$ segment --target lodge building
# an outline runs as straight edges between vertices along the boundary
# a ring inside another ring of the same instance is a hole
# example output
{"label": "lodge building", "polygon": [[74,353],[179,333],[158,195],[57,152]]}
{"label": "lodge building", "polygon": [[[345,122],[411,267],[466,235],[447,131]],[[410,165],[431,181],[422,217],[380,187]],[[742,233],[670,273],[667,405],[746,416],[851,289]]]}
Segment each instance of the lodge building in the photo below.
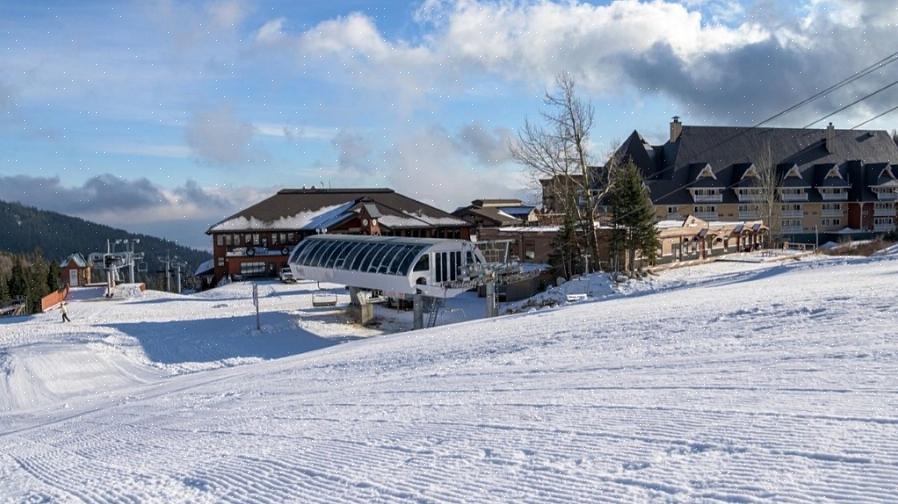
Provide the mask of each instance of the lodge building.
{"label": "lodge building", "polygon": [[[662,145],[651,145],[635,130],[615,152],[614,159],[619,162],[630,160],[642,171],[651,194],[658,221],[682,220],[691,215],[706,221],[741,221],[761,218],[760,203],[764,198],[759,170],[764,166],[774,166],[777,182],[778,222],[766,223],[784,239],[795,241],[813,241],[818,234],[821,239],[837,239],[843,236],[862,238],[895,230],[898,219],[898,146],[886,131],[839,130],[830,125],[824,129],[758,128],[683,125],[676,116],[670,124],[670,138]],[[543,202],[550,209],[556,198],[552,192],[553,180],[543,181]]]}
{"label": "lodge building", "polygon": [[367,189],[303,189],[286,189],[211,226],[206,233],[212,237],[214,262],[212,286],[225,277],[275,276],[287,263],[288,255],[294,246],[310,235],[326,233],[469,239],[472,225],[441,210],[388,189],[381,188]]}

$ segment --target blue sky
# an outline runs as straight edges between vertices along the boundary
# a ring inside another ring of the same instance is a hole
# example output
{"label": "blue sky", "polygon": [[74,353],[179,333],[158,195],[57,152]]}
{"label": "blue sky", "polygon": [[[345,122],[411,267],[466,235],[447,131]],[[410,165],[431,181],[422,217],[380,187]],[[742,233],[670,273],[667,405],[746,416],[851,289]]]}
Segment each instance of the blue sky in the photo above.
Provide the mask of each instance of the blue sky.
{"label": "blue sky", "polygon": [[[889,46],[898,18],[895,2],[883,0],[734,1],[722,0],[579,2],[464,0],[426,0],[417,2],[212,0],[196,1],[161,0],[136,2],[0,2],[0,197],[140,231],[152,232],[196,246],[207,246],[203,228],[286,185],[389,186],[450,210],[476,197],[535,196],[531,177],[511,160],[506,146],[526,117],[538,120],[542,94],[560,70],[574,74],[582,94],[596,105],[596,125],[590,137],[596,159],[636,128],[654,142],[664,141],[670,116],[677,114],[690,124],[751,124],[897,49]],[[894,72],[885,71],[782,119],[781,125],[796,126],[888,81]],[[898,95],[885,93],[834,118],[837,127],[848,127],[894,104]],[[887,117],[869,127],[891,129],[896,119]]]}

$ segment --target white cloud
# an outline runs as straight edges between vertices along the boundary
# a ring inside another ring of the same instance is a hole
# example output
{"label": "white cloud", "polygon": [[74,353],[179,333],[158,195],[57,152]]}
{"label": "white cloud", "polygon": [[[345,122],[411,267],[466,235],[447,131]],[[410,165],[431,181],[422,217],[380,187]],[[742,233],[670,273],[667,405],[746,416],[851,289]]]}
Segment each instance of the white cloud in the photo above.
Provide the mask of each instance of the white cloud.
{"label": "white cloud", "polygon": [[109,153],[140,156],[168,158],[189,158],[193,152],[188,146],[182,145],[150,144],[125,143],[104,146],[102,150]]}
{"label": "white cloud", "polygon": [[337,132],[336,128],[306,125],[295,125],[280,123],[255,122],[253,125],[255,132],[261,135],[276,137],[282,137],[294,140],[302,139],[321,140],[330,140]]}
{"label": "white cloud", "polygon": [[265,45],[273,45],[281,43],[287,40],[287,36],[283,31],[283,26],[286,18],[281,17],[265,22],[258,30],[255,35],[256,42]]}
{"label": "white cloud", "polygon": [[223,0],[208,4],[206,8],[214,25],[224,28],[234,27],[240,24],[248,13],[247,5],[242,1],[238,0]]}
{"label": "white cloud", "polygon": [[185,128],[185,139],[187,144],[198,157],[213,164],[224,165],[239,165],[251,162],[256,156],[250,145],[252,140],[254,129],[251,123],[238,119],[229,105],[223,105],[216,108],[207,109],[195,113]]}

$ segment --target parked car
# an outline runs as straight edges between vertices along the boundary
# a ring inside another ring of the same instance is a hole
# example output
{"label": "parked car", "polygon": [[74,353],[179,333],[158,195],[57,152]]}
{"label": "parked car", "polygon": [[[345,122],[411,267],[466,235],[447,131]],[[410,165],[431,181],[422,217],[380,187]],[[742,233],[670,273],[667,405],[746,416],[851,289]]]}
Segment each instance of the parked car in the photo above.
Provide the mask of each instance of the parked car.
{"label": "parked car", "polygon": [[280,280],[285,283],[295,283],[295,279],[293,275],[292,271],[290,267],[283,267],[280,271],[279,276]]}

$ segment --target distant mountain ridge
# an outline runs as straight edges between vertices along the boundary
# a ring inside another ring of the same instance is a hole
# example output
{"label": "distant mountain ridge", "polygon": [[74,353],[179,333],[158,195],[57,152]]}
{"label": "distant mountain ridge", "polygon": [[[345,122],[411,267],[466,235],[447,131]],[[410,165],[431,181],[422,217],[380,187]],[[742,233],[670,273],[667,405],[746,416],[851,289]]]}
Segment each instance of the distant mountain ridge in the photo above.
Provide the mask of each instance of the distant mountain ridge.
{"label": "distant mountain ridge", "polygon": [[148,235],[134,233],[55,212],[43,210],[16,203],[0,201],[0,250],[15,253],[30,252],[38,247],[47,259],[57,261],[64,259],[73,252],[80,252],[86,256],[92,252],[106,251],[106,239],[136,238],[141,240],[136,250],[144,253],[150,274],[161,267],[156,257],[169,253],[188,263],[187,271],[191,272],[202,262],[211,258],[210,253],[180,245],[171,241]]}

